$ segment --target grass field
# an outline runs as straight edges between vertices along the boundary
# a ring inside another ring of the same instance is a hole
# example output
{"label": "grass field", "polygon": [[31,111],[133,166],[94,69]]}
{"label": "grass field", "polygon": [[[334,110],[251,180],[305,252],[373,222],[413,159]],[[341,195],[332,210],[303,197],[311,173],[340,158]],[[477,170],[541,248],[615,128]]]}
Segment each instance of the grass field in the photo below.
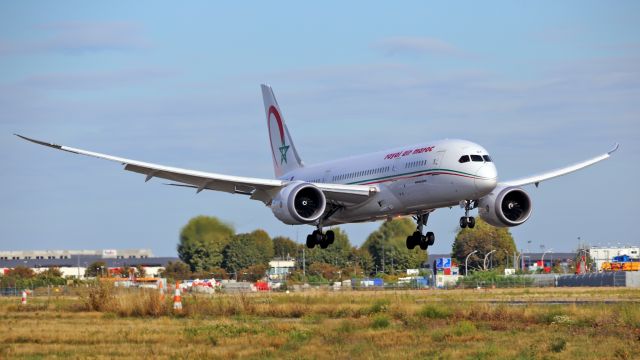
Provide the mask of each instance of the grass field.
{"label": "grass field", "polygon": [[[264,358],[320,359],[385,358],[396,359],[419,358],[450,359],[640,359],[640,290],[624,289],[520,289],[372,292],[323,292],[203,296],[183,296],[184,311],[175,315],[171,309],[171,299],[160,300],[155,291],[118,291],[111,289],[93,289],[90,294],[77,297],[33,297],[27,306],[21,306],[17,298],[0,298],[0,359],[79,358]],[[551,304],[555,301],[580,303]]]}

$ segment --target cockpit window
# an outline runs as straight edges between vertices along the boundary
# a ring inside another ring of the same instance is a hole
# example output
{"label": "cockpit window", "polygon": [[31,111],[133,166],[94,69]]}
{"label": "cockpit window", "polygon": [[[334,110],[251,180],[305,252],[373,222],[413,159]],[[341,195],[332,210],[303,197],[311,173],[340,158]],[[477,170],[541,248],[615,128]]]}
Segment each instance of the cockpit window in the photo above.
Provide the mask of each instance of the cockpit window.
{"label": "cockpit window", "polygon": [[475,162],[483,162],[483,157],[479,155],[470,155],[472,161]]}
{"label": "cockpit window", "polygon": [[484,160],[487,162],[492,162],[492,159],[488,156],[490,155],[483,155]]}
{"label": "cockpit window", "polygon": [[467,155],[463,155],[459,160],[460,163],[465,163],[470,161],[469,156]]}

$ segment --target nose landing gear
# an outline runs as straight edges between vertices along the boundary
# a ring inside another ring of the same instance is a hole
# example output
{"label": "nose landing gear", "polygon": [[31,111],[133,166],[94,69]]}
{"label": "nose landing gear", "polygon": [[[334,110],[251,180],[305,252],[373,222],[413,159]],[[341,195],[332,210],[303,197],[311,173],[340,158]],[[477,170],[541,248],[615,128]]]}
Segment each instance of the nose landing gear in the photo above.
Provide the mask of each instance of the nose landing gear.
{"label": "nose landing gear", "polygon": [[426,235],[422,235],[423,227],[427,224],[429,213],[424,214],[418,213],[416,217],[414,217],[417,223],[417,229],[413,234],[408,236],[406,240],[406,244],[407,248],[411,250],[418,246],[423,250],[426,250],[430,246],[434,244],[435,240],[435,236],[433,232],[427,232]]}

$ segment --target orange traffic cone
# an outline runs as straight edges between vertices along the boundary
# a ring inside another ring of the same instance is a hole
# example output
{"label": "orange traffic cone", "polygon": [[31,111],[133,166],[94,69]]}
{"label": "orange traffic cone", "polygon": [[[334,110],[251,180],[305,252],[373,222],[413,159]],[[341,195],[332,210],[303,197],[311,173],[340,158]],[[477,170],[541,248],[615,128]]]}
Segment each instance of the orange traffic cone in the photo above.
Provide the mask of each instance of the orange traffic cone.
{"label": "orange traffic cone", "polygon": [[174,299],[173,309],[179,311],[183,310],[182,309],[181,294],[180,290],[179,283],[176,283],[176,286],[173,301]]}
{"label": "orange traffic cone", "polygon": [[27,291],[25,290],[22,291],[22,295],[21,304],[23,305],[27,305]]}

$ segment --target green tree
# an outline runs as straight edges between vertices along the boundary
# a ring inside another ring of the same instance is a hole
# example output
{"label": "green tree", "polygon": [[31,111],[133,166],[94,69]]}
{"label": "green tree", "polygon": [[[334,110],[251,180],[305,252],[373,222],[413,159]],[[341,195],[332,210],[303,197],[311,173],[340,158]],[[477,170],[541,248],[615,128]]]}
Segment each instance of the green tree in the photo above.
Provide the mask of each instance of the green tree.
{"label": "green tree", "polygon": [[247,268],[252,265],[259,265],[257,264],[267,265],[272,258],[273,257],[266,253],[261,245],[264,245],[263,239],[253,233],[245,234],[234,235],[223,251],[223,258],[222,267],[230,274],[234,274],[242,269]]}
{"label": "green tree", "polygon": [[142,265],[138,265],[135,269],[135,273],[136,277],[141,278],[143,278],[147,276],[147,274],[146,270]]}
{"label": "green tree", "polygon": [[294,241],[287,237],[280,236],[273,238],[274,257],[283,259],[289,257],[296,258],[299,250],[301,246]]}
{"label": "green tree", "polygon": [[267,232],[261,229],[257,229],[249,234],[255,239],[256,247],[268,260],[267,262],[273,259],[274,255],[274,249],[273,242]]}
{"label": "green tree", "polygon": [[323,249],[316,247],[312,249],[306,249],[306,255],[305,253],[306,261],[308,266],[317,262],[329,264],[341,268],[348,264],[352,249],[348,236],[343,230],[336,226],[333,230],[335,235],[334,243],[327,248]]}
{"label": "green tree", "polygon": [[326,280],[337,280],[340,269],[337,267],[330,264],[325,263],[321,262],[317,262],[310,265],[308,271],[309,275],[315,275],[320,277]]}
{"label": "green tree", "polygon": [[106,274],[108,270],[106,263],[103,261],[96,261],[92,263],[86,268],[84,276],[87,277],[96,277],[103,274],[103,273]]}
{"label": "green tree", "polygon": [[352,264],[355,263],[358,269],[354,275],[362,276],[363,275],[365,276],[372,273],[374,270],[374,260],[370,253],[365,248],[362,247],[358,248],[353,248],[350,255],[350,261]]}
{"label": "green tree", "polygon": [[46,270],[39,273],[38,276],[44,278],[62,278],[63,274],[58,267],[51,267],[51,268],[47,268]]}
{"label": "green tree", "polygon": [[34,277],[35,273],[31,268],[19,265],[7,272],[6,276],[11,277],[13,277],[23,279],[30,279]]}
{"label": "green tree", "polygon": [[177,261],[173,262],[170,261],[165,267],[165,269],[161,271],[161,276],[173,280],[184,280],[189,279],[191,275],[191,271],[189,265],[181,261]]}
{"label": "green tree", "polygon": [[452,257],[456,259],[461,266],[464,267],[466,256],[475,250],[479,251],[470,256],[468,261],[469,269],[484,269],[483,264],[484,256],[492,250],[497,250],[492,254],[494,266],[506,266],[508,260],[511,265],[513,258],[513,254],[517,250],[512,236],[508,228],[499,228],[489,225],[478,217],[475,227],[472,229],[467,228],[459,230],[452,247]]}
{"label": "green tree", "polygon": [[180,259],[189,266],[192,271],[200,271],[215,267],[219,267],[222,263],[223,258],[222,253],[234,233],[234,229],[229,225],[214,217],[199,216],[190,220],[186,226],[181,230],[180,237],[180,241],[177,248]]}
{"label": "green tree", "polygon": [[406,237],[415,231],[415,225],[410,218],[397,218],[389,221],[385,221],[377,230],[370,234],[362,246],[362,248],[368,251],[373,259],[374,265],[379,272],[384,268],[385,272],[390,273],[391,270],[398,270],[402,271],[411,268],[419,268],[427,258],[427,251],[418,250],[410,250],[406,248]]}
{"label": "green tree", "polygon": [[244,281],[255,282],[265,278],[269,266],[262,264],[258,264],[256,265],[252,265],[246,268],[242,269],[238,271],[238,281]]}

